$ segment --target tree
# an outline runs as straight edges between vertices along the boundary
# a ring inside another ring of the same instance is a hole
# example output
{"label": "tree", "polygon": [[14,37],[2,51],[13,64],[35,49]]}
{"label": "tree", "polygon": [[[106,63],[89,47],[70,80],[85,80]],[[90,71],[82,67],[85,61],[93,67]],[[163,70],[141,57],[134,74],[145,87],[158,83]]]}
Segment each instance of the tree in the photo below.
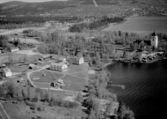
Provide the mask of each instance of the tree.
{"label": "tree", "polygon": [[0,47],[3,47],[4,48],[8,46],[8,38],[5,36],[0,35]]}
{"label": "tree", "polygon": [[8,56],[8,63],[9,67],[12,66],[14,62],[12,53],[9,53]]}
{"label": "tree", "polygon": [[76,102],[77,101],[81,103],[83,102],[83,96],[81,92],[79,92],[76,98]]}

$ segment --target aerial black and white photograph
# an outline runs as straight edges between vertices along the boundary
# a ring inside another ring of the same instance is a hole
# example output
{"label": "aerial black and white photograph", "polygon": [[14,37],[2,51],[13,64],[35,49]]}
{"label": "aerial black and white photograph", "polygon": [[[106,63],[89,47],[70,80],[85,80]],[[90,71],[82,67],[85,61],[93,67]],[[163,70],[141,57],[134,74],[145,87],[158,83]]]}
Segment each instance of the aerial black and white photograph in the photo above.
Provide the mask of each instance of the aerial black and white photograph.
{"label": "aerial black and white photograph", "polygon": [[0,119],[164,119],[166,116],[167,94],[167,0],[0,0]]}

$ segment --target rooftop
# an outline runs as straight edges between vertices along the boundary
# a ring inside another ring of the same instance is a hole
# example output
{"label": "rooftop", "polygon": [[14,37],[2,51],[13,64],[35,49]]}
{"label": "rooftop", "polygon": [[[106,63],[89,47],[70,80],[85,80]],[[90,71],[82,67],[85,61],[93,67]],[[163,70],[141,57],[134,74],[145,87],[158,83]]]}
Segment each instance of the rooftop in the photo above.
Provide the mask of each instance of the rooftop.
{"label": "rooftop", "polygon": [[61,66],[65,64],[66,66],[66,63],[64,62],[57,63],[53,62],[55,63],[51,63],[51,65],[57,65]]}

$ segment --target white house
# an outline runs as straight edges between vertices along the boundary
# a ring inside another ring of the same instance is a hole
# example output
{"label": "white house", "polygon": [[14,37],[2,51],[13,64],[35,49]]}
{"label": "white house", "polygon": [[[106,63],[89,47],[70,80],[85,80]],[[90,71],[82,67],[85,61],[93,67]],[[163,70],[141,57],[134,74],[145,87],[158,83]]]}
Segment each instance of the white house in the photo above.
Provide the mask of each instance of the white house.
{"label": "white house", "polygon": [[19,48],[17,47],[12,47],[11,49],[10,47],[10,52],[14,52],[19,51]]}
{"label": "white house", "polygon": [[50,86],[54,87],[61,88],[64,86],[65,86],[64,81],[61,79],[59,79],[57,80],[53,82],[52,82]]}
{"label": "white house", "polygon": [[3,76],[6,77],[11,77],[12,75],[12,73],[10,69],[8,68],[3,68],[2,71]]}
{"label": "white house", "polygon": [[155,48],[155,49],[158,48],[158,37],[156,33],[154,31],[151,36],[151,46]]}
{"label": "white house", "polygon": [[75,64],[79,65],[84,63],[84,59],[85,58],[78,56],[72,58],[72,63]]}
{"label": "white house", "polygon": [[52,70],[58,71],[63,72],[61,71],[66,71],[68,68],[67,64],[64,63],[66,62],[62,62],[58,63],[51,63],[50,68]]}

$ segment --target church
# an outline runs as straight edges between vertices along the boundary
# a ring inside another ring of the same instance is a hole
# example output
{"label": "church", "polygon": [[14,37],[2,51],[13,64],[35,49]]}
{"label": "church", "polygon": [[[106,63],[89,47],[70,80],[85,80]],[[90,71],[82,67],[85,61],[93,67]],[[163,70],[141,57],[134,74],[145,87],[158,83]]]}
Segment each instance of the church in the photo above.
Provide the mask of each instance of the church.
{"label": "church", "polygon": [[154,31],[151,35],[151,39],[149,40],[137,40],[133,42],[133,46],[137,46],[137,49],[144,49],[142,48],[147,49],[149,47],[151,47],[153,50],[158,48],[158,37],[156,33]]}

